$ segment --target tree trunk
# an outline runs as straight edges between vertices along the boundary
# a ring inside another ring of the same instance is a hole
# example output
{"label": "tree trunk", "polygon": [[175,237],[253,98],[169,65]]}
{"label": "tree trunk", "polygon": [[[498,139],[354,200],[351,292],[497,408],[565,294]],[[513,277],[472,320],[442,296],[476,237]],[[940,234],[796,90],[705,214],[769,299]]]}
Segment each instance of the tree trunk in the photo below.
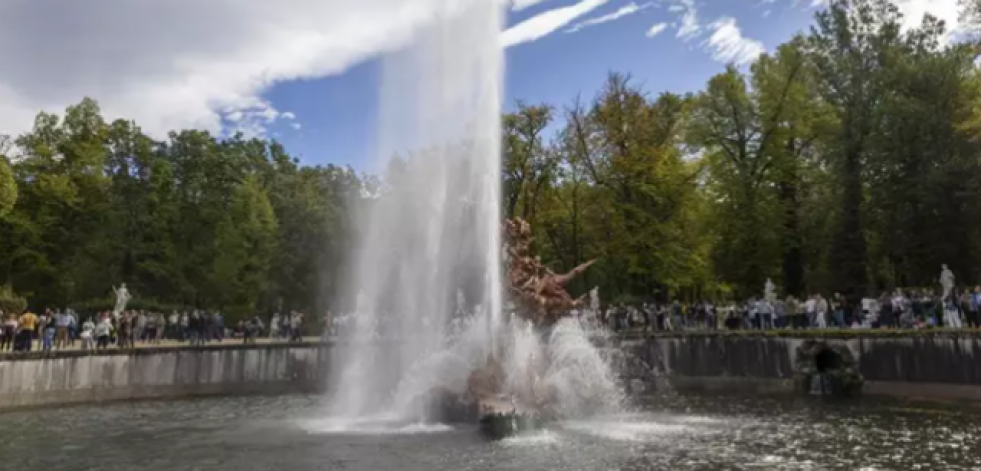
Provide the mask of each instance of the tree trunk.
{"label": "tree trunk", "polygon": [[842,180],[843,188],[841,214],[841,219],[832,249],[831,258],[831,269],[834,276],[833,288],[853,301],[867,294],[866,255],[867,250],[861,214],[863,197],[861,146],[849,142],[846,138],[846,146],[842,170]]}
{"label": "tree trunk", "polygon": [[[779,196],[784,209],[783,262],[783,286],[785,293],[802,300],[804,293],[804,263],[800,230],[799,197],[797,162],[793,161],[789,165],[783,181],[779,184]],[[794,156],[795,152],[795,144],[793,139],[789,139],[787,143],[788,155]]]}

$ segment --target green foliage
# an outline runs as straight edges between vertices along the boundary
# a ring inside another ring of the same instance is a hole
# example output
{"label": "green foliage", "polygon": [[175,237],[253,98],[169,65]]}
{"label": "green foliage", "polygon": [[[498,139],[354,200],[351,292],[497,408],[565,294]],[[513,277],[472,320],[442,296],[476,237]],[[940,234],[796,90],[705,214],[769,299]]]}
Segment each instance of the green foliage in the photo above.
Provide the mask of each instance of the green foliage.
{"label": "green foliage", "polygon": [[[787,295],[839,291],[854,298],[897,286],[935,286],[940,264],[949,264],[961,282],[981,283],[981,72],[974,66],[977,44],[948,42],[943,24],[929,16],[913,29],[889,0],[834,0],[816,14],[813,28],[757,59],[746,71],[728,66],[697,93],[651,95],[624,74],[611,74],[592,100],[576,100],[565,107],[520,104],[502,119],[503,214],[528,219],[534,232],[533,248],[554,271],[565,271],[594,258],[599,261],[569,287],[579,295],[598,285],[604,300],[634,303],[652,299],[741,298],[760,294],[768,277]],[[235,316],[290,308],[323,313],[327,308],[342,309],[352,301],[338,298],[341,272],[352,238],[351,215],[400,175],[404,162],[394,159],[383,176],[358,176],[351,168],[302,166],[276,142],[235,136],[224,140],[199,130],[174,131],[162,143],[149,138],[132,121],[105,122],[95,102],[86,98],[60,116],[40,112],[31,131],[13,140],[0,137],[0,281],[39,305],[67,305],[85,299],[108,310],[112,284],[127,282],[137,303],[150,300],[162,307],[217,308]],[[966,15],[978,14],[979,1],[965,1]]]}
{"label": "green foliage", "polygon": [[281,309],[297,309],[315,313],[326,311],[347,234],[348,206],[361,192],[363,181],[350,170],[333,167],[301,167],[278,143],[236,136],[222,141],[202,131],[173,132],[163,143],[146,136],[135,123],[126,121],[104,122],[95,102],[87,99],[67,110],[64,117],[39,113],[33,130],[15,139],[20,156],[10,167],[19,198],[7,216],[0,219],[0,284],[8,284],[38,305],[59,305],[87,311],[108,310],[113,306],[111,286],[125,281],[134,296],[128,307],[153,310],[200,308],[218,309],[235,317]]}
{"label": "green foliage", "polygon": [[981,208],[981,183],[969,176],[981,174],[981,75],[972,64],[978,49],[972,44],[946,44],[943,24],[927,15],[920,27],[902,31],[905,19],[889,0],[835,0],[816,14],[813,28],[758,59],[745,71],[730,67],[710,80],[702,92],[689,96],[665,94],[653,99],[623,75],[613,74],[591,103],[576,102],[566,108],[554,141],[542,144],[541,132],[555,115],[549,106],[524,107],[505,117],[505,198],[510,214],[528,217],[536,234],[536,248],[550,266],[565,270],[594,257],[600,260],[572,289],[581,293],[597,284],[607,300],[758,296],[767,277],[773,279],[786,295],[839,291],[853,299],[897,286],[932,286],[941,263],[949,264],[962,282],[981,282]]}
{"label": "green foliage", "polygon": [[27,308],[27,300],[23,297],[16,294],[9,285],[0,285],[0,309],[5,315],[12,314],[18,314]]}
{"label": "green foliage", "polygon": [[0,218],[5,217],[13,208],[17,200],[17,185],[11,168],[8,159],[4,154],[7,140],[6,136],[0,135]]}

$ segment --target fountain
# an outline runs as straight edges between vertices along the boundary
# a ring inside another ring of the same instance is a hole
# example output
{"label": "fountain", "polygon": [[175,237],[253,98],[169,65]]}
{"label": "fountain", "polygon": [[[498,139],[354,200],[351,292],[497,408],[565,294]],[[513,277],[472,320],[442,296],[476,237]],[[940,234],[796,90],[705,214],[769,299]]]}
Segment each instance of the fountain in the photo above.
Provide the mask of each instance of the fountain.
{"label": "fountain", "polygon": [[345,332],[333,360],[329,413],[334,431],[375,430],[448,420],[481,421],[494,436],[539,426],[545,418],[593,412],[619,400],[617,384],[578,320],[564,319],[562,315],[583,305],[584,298],[573,298],[563,287],[592,264],[591,260],[566,274],[556,274],[531,255],[531,227],[521,219],[502,221],[501,208],[501,98],[503,59],[499,39],[502,26],[501,2],[450,1],[432,25],[419,31],[410,47],[393,54],[383,65],[379,151],[385,161],[397,150],[412,150],[389,167],[383,187],[372,199],[362,221],[347,293],[358,293],[356,313],[346,319]]}

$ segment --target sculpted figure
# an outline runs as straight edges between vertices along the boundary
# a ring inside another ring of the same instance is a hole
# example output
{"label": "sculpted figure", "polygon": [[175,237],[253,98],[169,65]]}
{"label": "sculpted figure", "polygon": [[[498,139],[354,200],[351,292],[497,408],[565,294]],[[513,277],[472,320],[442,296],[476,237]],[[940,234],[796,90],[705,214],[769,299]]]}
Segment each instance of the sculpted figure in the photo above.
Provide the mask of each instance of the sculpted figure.
{"label": "sculpted figure", "polygon": [[949,297],[953,289],[955,283],[955,279],[954,275],[947,265],[943,263],[942,268],[940,276],[939,281],[943,289],[943,300]]}
{"label": "sculpted figure", "polygon": [[550,325],[557,321],[558,317],[575,308],[580,307],[584,304],[585,296],[574,300],[564,287],[576,277],[582,274],[595,260],[588,261],[565,274],[556,274],[542,264],[540,258],[531,256],[530,249],[532,238],[530,225],[521,218],[504,220],[503,226],[505,239],[505,264],[508,270],[507,279],[510,293],[523,308],[518,313],[538,325]]}
{"label": "sculpted figure", "polygon": [[121,283],[118,289],[114,285],[112,288],[114,292],[116,300],[115,306],[113,312],[114,316],[118,317],[125,309],[126,304],[127,304],[131,297],[129,293],[125,283]]}

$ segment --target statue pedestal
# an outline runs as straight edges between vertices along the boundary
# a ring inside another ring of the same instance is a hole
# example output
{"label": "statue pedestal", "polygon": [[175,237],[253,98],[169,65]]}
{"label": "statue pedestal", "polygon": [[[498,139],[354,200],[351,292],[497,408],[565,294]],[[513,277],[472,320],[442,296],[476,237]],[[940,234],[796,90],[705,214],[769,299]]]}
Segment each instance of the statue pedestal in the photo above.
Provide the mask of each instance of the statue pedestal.
{"label": "statue pedestal", "polygon": [[545,417],[537,411],[499,399],[486,399],[479,402],[481,414],[479,421],[481,432],[489,438],[497,440],[520,434],[542,429],[546,422]]}

